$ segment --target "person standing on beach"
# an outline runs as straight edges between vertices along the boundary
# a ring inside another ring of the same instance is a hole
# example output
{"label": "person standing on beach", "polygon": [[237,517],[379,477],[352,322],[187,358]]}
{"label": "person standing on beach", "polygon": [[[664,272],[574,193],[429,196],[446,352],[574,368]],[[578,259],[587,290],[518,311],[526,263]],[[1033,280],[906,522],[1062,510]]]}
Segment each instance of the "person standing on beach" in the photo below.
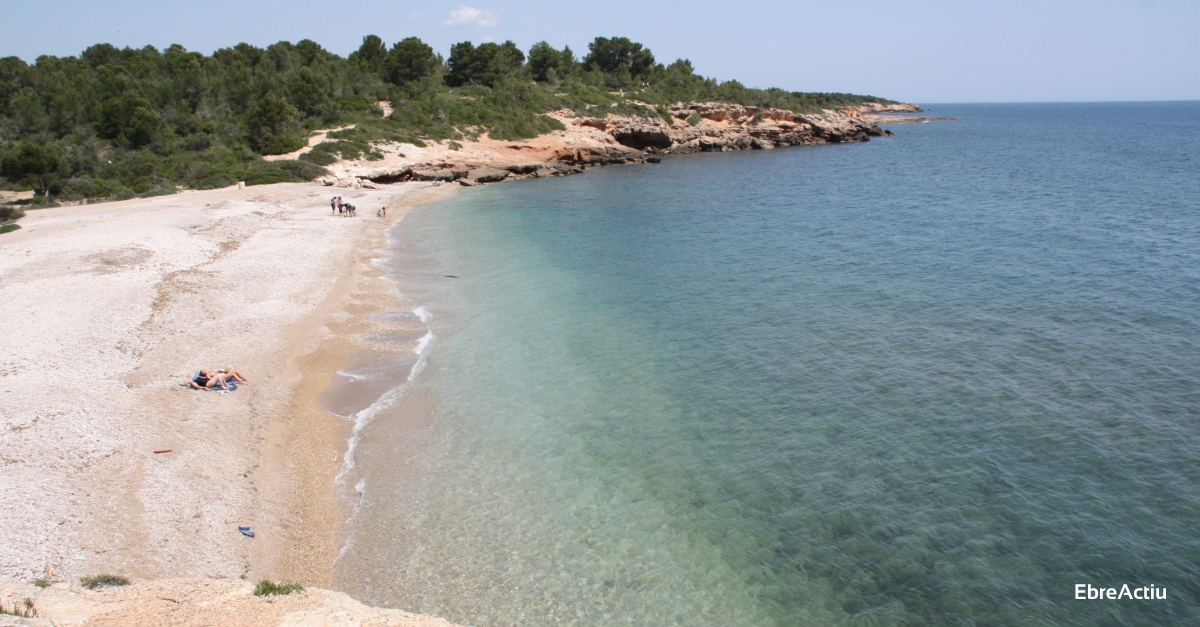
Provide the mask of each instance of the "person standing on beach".
{"label": "person standing on beach", "polygon": [[337,196],[331,198],[331,216],[336,215],[337,211]]}

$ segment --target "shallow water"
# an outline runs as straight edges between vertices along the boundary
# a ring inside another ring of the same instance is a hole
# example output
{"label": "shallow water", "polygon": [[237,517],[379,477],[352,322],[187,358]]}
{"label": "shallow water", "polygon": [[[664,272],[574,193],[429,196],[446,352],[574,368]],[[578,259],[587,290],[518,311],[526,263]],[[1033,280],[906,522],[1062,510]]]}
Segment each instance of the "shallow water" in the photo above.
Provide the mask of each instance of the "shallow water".
{"label": "shallow water", "polygon": [[[931,111],[960,121],[893,127],[896,136],[861,144],[671,157],[656,165],[603,168],[563,179],[524,181],[467,190],[449,201],[416,210],[392,233],[392,269],[405,299],[425,317],[402,342],[425,340],[423,372],[412,355],[363,430],[355,452],[362,493],[349,542],[335,569],[336,586],[370,602],[440,615],[464,624],[913,625],[1200,625],[1200,463],[1200,355],[1200,103],[939,106]],[[1074,601],[1077,584],[1166,587],[1166,601]],[[356,397],[363,407],[376,399],[374,389]]]}

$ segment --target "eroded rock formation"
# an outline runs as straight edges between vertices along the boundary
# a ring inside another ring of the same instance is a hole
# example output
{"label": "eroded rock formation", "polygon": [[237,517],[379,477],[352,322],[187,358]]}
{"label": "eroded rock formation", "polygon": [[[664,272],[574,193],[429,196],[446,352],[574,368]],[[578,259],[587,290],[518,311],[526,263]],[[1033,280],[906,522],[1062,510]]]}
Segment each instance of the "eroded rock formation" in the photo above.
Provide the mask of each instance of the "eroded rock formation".
{"label": "eroded rock formation", "polygon": [[645,153],[680,153],[772,148],[776,147],[852,141],[868,141],[870,137],[891,134],[878,126],[841,112],[827,111],[823,115],[799,114],[779,109],[752,107],[723,103],[693,103],[669,108],[671,122],[659,117],[639,118],[612,116],[580,119],[577,124],[603,130],[621,145]]}
{"label": "eroded rock formation", "polygon": [[568,110],[550,114],[564,124],[566,130],[556,131],[528,140],[494,140],[484,136],[460,142],[432,143],[423,147],[408,145],[379,145],[384,157],[371,162],[340,162],[330,167],[329,185],[365,185],[365,181],[384,183],[414,180],[473,185],[517,178],[558,176],[582,171],[583,167],[642,162],[651,155],[757,149],[868,140],[873,136],[891,135],[871,118],[881,112],[920,111],[916,105],[881,105],[873,103],[840,111],[827,110],[819,114],[798,114],[787,110],[714,102],[679,104],[646,116],[599,115],[578,116]]}

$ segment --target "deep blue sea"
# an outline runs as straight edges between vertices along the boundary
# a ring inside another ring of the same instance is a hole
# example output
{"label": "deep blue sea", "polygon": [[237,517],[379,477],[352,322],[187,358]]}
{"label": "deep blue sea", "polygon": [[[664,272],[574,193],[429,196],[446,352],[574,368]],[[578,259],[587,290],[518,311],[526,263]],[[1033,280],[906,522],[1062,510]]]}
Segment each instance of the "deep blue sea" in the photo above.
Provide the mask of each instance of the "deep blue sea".
{"label": "deep blue sea", "polygon": [[[391,231],[390,265],[404,309],[428,327],[412,377],[361,412],[356,454],[359,502],[334,584],[362,599],[478,626],[601,625],[795,626],[800,625],[1200,625],[1200,102],[1180,103],[935,105],[929,111],[958,121],[892,126],[895,135],[864,143],[666,157],[662,163],[601,168],[565,178],[520,181],[464,190],[450,200],[416,209]],[[1166,600],[1075,600],[1075,585],[1166,589]]]}

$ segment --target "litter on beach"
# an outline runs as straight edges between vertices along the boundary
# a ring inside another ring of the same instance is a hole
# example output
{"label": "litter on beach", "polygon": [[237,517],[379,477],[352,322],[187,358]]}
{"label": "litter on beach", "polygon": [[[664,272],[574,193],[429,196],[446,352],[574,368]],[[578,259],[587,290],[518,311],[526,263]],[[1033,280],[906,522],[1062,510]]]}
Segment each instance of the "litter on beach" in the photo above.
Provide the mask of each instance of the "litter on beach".
{"label": "litter on beach", "polygon": [[238,530],[244,535],[251,538],[256,537],[250,526],[239,526]]}
{"label": "litter on beach", "polygon": [[172,449],[163,449],[161,450],[154,450],[153,453],[156,454],[168,453],[172,452]]}

